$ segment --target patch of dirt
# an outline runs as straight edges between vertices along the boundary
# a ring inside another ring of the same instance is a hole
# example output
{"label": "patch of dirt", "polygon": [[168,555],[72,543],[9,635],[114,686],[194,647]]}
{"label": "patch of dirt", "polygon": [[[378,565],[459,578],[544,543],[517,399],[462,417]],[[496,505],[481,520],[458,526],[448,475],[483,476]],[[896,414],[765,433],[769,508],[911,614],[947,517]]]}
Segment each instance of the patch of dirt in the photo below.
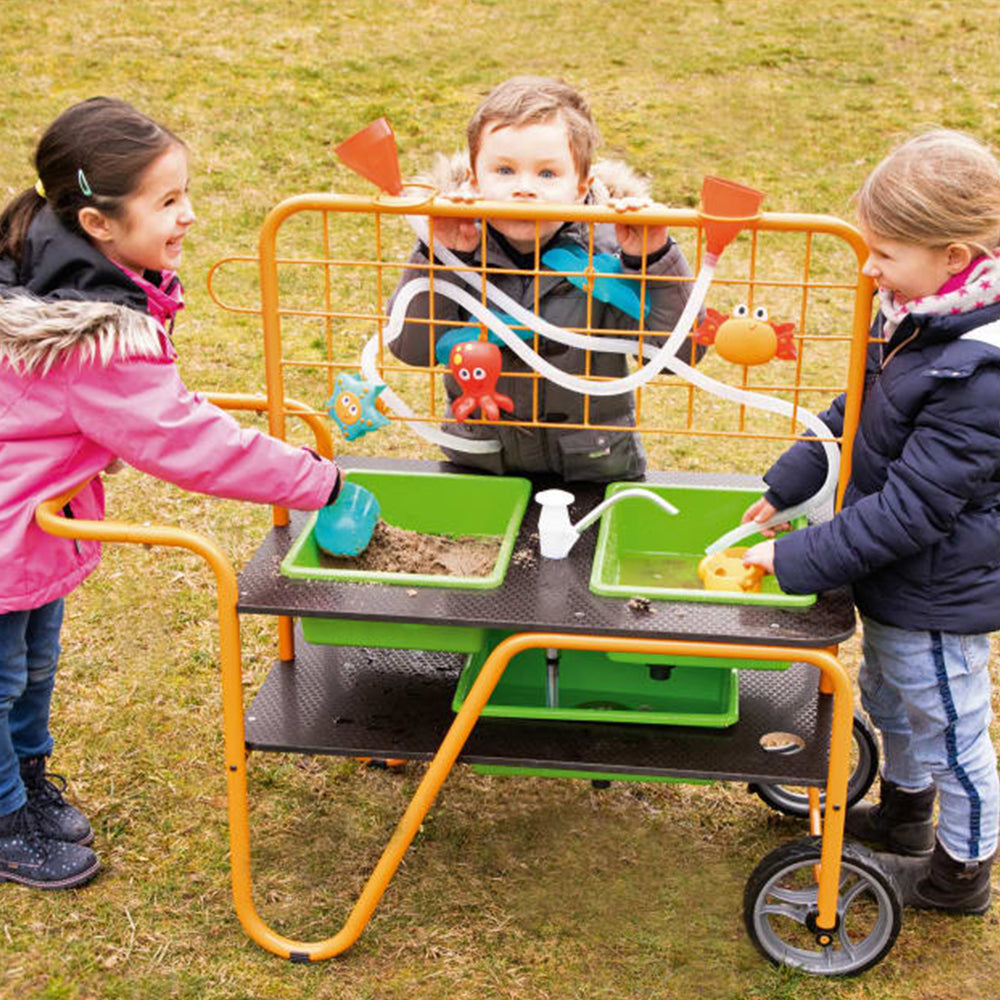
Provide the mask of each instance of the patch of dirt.
{"label": "patch of dirt", "polygon": [[325,567],[380,572],[480,577],[489,575],[495,566],[502,543],[501,537],[461,536],[426,534],[397,527],[380,520],[376,525],[368,546],[360,555],[353,557],[334,557],[321,553],[321,565]]}
{"label": "patch of dirt", "polygon": [[512,554],[511,561],[512,565],[528,569],[534,568],[537,564],[537,560],[534,552],[526,546],[515,550]]}

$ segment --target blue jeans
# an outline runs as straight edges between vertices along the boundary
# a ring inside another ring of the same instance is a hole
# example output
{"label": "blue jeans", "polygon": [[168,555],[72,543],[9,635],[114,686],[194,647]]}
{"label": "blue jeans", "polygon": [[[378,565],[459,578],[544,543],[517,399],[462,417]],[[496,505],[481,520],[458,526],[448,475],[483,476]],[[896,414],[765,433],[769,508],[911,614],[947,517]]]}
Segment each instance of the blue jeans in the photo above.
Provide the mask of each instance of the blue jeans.
{"label": "blue jeans", "polygon": [[858,677],[864,707],[882,734],[884,757],[882,775],[904,789],[919,790],[933,785],[937,788],[939,811],[937,837],[947,852],[959,861],[979,860],[991,856],[997,848],[1000,819],[1000,782],[995,751],[989,735],[990,710],[989,635],[961,635],[930,631],[912,631],[886,626],[863,616],[863,661]]}
{"label": "blue jeans", "polygon": [[64,600],[59,599],[36,609],[0,614],[0,816],[19,809],[27,799],[20,775],[19,759],[51,754],[53,743],[49,730],[50,706],[60,648],[59,639],[64,609]]}

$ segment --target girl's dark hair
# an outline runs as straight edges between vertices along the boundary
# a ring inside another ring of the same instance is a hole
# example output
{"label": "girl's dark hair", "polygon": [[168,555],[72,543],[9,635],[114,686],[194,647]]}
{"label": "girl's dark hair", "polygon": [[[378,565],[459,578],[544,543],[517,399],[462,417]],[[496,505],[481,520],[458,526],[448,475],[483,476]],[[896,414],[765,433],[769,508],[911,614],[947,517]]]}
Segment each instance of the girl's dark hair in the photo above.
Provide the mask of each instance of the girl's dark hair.
{"label": "girl's dark hair", "polygon": [[7,253],[20,262],[25,237],[32,220],[47,202],[57,217],[68,230],[85,237],[78,220],[79,210],[89,205],[112,217],[121,217],[126,199],[138,189],[144,172],[161,154],[171,147],[185,145],[178,137],[123,100],[105,97],[95,97],[71,106],[56,118],[42,136],[35,154],[36,169],[45,193],[44,198],[34,187],[28,188],[10,202],[0,215],[0,254]]}

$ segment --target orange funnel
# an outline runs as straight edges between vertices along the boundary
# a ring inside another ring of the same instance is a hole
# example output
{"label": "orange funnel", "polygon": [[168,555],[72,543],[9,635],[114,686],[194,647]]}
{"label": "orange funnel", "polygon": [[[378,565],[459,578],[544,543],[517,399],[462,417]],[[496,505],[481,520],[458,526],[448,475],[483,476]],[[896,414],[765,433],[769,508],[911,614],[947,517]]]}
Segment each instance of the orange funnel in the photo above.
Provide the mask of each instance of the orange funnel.
{"label": "orange funnel", "polygon": [[764,194],[752,188],[714,176],[705,176],[702,189],[702,204],[708,253],[717,258],[747,223],[757,216]]}
{"label": "orange funnel", "polygon": [[385,117],[380,117],[335,147],[335,152],[348,167],[375,184],[382,190],[392,195],[399,195],[402,191],[402,186],[395,140],[391,127]]}

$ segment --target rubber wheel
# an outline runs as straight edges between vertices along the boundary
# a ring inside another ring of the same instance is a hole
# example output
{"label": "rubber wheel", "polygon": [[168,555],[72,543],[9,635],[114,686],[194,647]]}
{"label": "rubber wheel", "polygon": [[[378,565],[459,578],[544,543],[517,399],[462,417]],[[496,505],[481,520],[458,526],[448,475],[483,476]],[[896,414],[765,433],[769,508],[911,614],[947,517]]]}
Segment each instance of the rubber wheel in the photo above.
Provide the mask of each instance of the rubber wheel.
{"label": "rubber wheel", "polygon": [[[848,782],[847,797],[848,808],[864,798],[878,773],[880,756],[875,732],[861,713],[855,712],[852,731],[852,756],[853,768]],[[747,787],[774,809],[791,816],[806,817],[809,813],[807,789],[803,786],[754,783]],[[820,790],[821,810],[825,805],[825,790]]]}
{"label": "rubber wheel", "polygon": [[744,894],[744,921],[757,949],[774,964],[793,967],[810,974],[832,976],[854,976],[879,963],[894,945],[901,924],[902,901],[894,879],[882,869],[873,852],[855,842],[844,842],[837,910],[837,926],[831,933],[831,944],[819,944],[814,921],[817,915],[818,885],[813,871],[821,856],[821,838],[813,837],[792,841],[767,854],[750,876]]}

